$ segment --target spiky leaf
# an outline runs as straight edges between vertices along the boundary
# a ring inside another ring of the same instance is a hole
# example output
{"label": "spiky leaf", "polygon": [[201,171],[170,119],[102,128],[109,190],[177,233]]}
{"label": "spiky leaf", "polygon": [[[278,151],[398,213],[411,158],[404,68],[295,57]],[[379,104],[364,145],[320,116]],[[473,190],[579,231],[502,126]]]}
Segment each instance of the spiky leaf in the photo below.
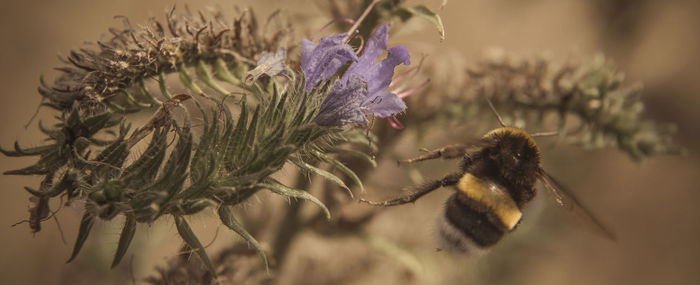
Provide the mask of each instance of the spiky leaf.
{"label": "spiky leaf", "polygon": [[72,254],[66,263],[70,263],[78,254],[87,239],[94,224],[95,220],[94,216],[90,213],[86,212],[83,216],[81,222],[77,238],[73,248]]}
{"label": "spiky leaf", "polygon": [[352,192],[340,178],[325,170],[316,167],[299,159],[292,159],[292,162],[299,167],[304,170],[318,175],[338,185],[342,188],[346,190],[351,198],[355,198]]}
{"label": "spiky leaf", "polygon": [[242,237],[248,242],[257,250],[265,265],[266,271],[268,268],[268,261],[265,252],[262,247],[256,239],[237,221],[230,210],[228,206],[221,206],[218,211],[218,214],[223,224],[238,234]]}
{"label": "spiky leaf", "polygon": [[419,17],[429,21],[436,27],[440,35],[440,40],[445,40],[445,29],[440,16],[436,13],[432,11],[424,5],[420,5],[412,7],[400,7],[396,12],[404,21],[413,16]]}
{"label": "spiky leaf", "polygon": [[126,253],[129,246],[132,241],[135,234],[136,228],[136,220],[135,216],[131,214],[126,214],[125,220],[123,228],[120,237],[118,245],[111,267],[113,268],[117,266],[120,262],[123,257]]}
{"label": "spiky leaf", "polygon": [[330,164],[339,170],[344,173],[357,184],[360,188],[362,192],[364,192],[364,188],[361,181],[357,175],[349,168],[339,161],[319,151],[312,151],[312,154],[317,158],[321,160]]}
{"label": "spiky leaf", "polygon": [[312,195],[306,191],[297,189],[290,188],[283,184],[272,179],[268,179],[267,183],[262,183],[256,184],[260,187],[268,189],[274,193],[285,196],[307,200],[315,204],[321,208],[325,214],[327,219],[331,218],[330,212],[326,206],[322,202]]}
{"label": "spiky leaf", "polygon": [[210,260],[204,248],[194,233],[185,219],[181,216],[177,215],[173,215],[178,232],[188,246],[195,250],[198,255],[207,269],[213,276],[217,275],[213,265]]}

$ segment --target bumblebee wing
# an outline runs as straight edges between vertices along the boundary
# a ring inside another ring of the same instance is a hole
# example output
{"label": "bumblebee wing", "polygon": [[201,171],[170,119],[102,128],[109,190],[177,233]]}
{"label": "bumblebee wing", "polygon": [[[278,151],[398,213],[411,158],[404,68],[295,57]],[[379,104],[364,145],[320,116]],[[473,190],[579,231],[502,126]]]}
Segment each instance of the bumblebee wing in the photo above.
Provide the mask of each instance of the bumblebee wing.
{"label": "bumblebee wing", "polygon": [[545,188],[550,192],[551,192],[558,205],[570,212],[573,213],[586,223],[587,225],[600,234],[611,240],[616,240],[614,233],[607,228],[601,221],[592,214],[592,212],[582,205],[576,197],[547,173],[544,171],[540,178]]}

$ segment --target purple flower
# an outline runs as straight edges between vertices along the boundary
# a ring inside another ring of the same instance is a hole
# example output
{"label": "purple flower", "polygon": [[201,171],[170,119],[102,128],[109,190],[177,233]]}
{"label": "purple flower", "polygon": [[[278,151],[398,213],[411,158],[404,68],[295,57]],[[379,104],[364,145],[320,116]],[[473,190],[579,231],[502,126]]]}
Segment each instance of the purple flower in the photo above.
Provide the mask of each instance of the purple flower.
{"label": "purple flower", "polygon": [[[406,47],[402,46],[394,47],[388,50],[387,57],[381,61],[376,62],[377,58],[387,49],[389,25],[381,25],[366,43],[363,54],[359,58],[347,55],[348,48],[352,52],[351,47],[342,41],[344,34],[336,35],[322,38],[318,46],[314,46],[308,41],[304,41],[302,53],[302,68],[307,77],[307,90],[321,80],[328,80],[339,68],[350,60],[355,61],[335,85],[322,104],[320,112],[314,120],[318,125],[335,126],[351,123],[367,124],[365,114],[372,114],[379,117],[386,118],[402,112],[406,107],[404,101],[389,90],[395,67],[403,62],[406,66],[410,64],[410,56]],[[364,87],[360,87],[359,82],[363,83]]]}
{"label": "purple flower", "polygon": [[368,85],[368,92],[367,96],[361,105],[364,109],[368,108],[376,116],[385,118],[403,111],[407,107],[402,99],[395,94],[389,91],[389,85],[393,77],[395,66],[401,64],[410,65],[410,56],[408,50],[405,46],[396,46],[388,50],[388,54],[386,58],[379,62],[375,62],[378,57],[387,49],[388,41],[388,34],[389,26],[385,24],[379,27],[370,38],[365,46],[365,51],[356,63],[349,68],[341,80],[348,80],[350,74],[359,74],[364,78]]}

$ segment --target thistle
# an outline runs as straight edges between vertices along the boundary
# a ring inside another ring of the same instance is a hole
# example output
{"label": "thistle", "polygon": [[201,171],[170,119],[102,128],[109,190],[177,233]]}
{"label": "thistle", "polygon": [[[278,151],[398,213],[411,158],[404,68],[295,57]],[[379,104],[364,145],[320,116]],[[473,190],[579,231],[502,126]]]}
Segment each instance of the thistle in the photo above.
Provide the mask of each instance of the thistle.
{"label": "thistle", "polygon": [[[58,122],[47,128],[41,121],[39,126],[51,143],[43,146],[24,149],[16,143],[14,150],[0,149],[6,156],[40,156],[35,165],[4,173],[16,175],[44,175],[39,189],[25,188],[36,200],[28,220],[33,232],[37,232],[50,211],[48,200],[63,196],[69,203],[80,200],[85,202],[83,217],[69,262],[76,258],[97,220],[111,220],[118,216],[125,216],[124,224],[112,265],[118,265],[133,240],[137,223],[151,223],[161,218],[171,218],[186,245],[197,253],[210,274],[216,276],[216,270],[185,217],[208,209],[216,210],[223,225],[237,233],[257,249],[266,267],[268,262],[262,247],[232,213],[231,209],[262,190],[315,203],[330,220],[328,208],[304,189],[295,189],[271,177],[288,162],[305,172],[317,174],[349,191],[349,187],[337,176],[316,166],[321,162],[327,163],[348,176],[362,189],[361,180],[333,156],[343,149],[332,146],[350,142],[354,132],[361,133],[354,123],[366,122],[365,115],[384,116],[384,112],[367,105],[370,96],[385,96],[374,82],[390,80],[396,62],[372,71],[374,58],[385,49],[388,26],[381,27],[357,63],[336,81],[337,68],[323,70],[320,78],[307,66],[318,57],[309,57],[306,42],[302,48],[302,73],[287,65],[287,53],[297,48],[290,39],[291,25],[285,24],[264,35],[252,11],[244,10],[232,22],[219,13],[207,16],[186,14],[179,17],[170,9],[164,22],[153,20],[147,25],[132,29],[127,20],[123,29],[112,29],[113,39],[72,53],[66,60],[67,66],[60,68],[63,73],[52,85],[43,81],[39,90],[45,101],[42,105],[59,111]],[[352,77],[353,86],[370,86],[361,93],[362,101],[344,91],[340,95],[333,92],[348,86],[348,77]],[[150,113],[150,119],[137,127],[130,113]],[[352,117],[348,120],[344,110],[333,105],[354,105]],[[408,51],[401,46],[401,62],[408,62]],[[179,82],[181,93],[172,93],[175,77]],[[346,51],[352,59],[359,59],[351,49]],[[398,105],[392,112],[402,111],[404,105]],[[137,146],[145,149],[134,156]],[[352,139],[356,145],[369,143]]]}

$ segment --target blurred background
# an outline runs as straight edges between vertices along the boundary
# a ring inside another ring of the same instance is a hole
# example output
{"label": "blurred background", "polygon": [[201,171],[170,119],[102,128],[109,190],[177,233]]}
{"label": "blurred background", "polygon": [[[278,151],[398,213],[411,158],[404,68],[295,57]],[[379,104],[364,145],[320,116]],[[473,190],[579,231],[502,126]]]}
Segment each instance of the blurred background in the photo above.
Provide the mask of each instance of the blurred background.
{"label": "blurred background", "polygon": [[[675,141],[689,150],[686,156],[654,157],[638,164],[614,149],[586,151],[562,143],[553,148],[543,145],[545,168],[577,193],[581,200],[614,229],[619,239],[615,244],[580,228],[546,199],[538,199],[528,208],[522,225],[483,257],[476,261],[435,251],[435,222],[450,191],[438,191],[413,204],[382,210],[360,234],[330,238],[309,232],[301,233],[293,242],[287,258],[292,262],[279,273],[282,284],[700,284],[700,213],[698,209],[700,177],[700,128],[696,125],[700,120],[700,1],[624,0],[565,1],[559,0],[494,0],[490,1],[450,1],[441,13],[448,36],[441,44],[431,25],[420,25],[421,29],[404,29],[391,39],[391,45],[406,44],[414,54],[427,53],[426,61],[454,56],[454,61],[469,66],[483,57],[484,51],[495,47],[518,57],[544,56],[553,60],[590,59],[601,52],[626,74],[626,84],[643,83],[647,118],[678,125]],[[214,7],[231,10],[234,5],[251,6],[263,17],[279,7],[291,14],[324,15],[297,20],[314,27],[296,30],[303,37],[329,20],[325,1],[189,1],[3,1],[0,18],[0,123],[1,145],[7,149],[17,140],[23,145],[40,145],[42,137],[34,122],[25,128],[41,99],[36,90],[41,75],[52,81],[56,66],[62,65],[56,56],[80,47],[83,42],[107,38],[109,26],[122,25],[117,15],[128,16],[132,24],[144,23],[151,16],[162,20],[166,9],[176,2],[179,10],[187,4],[193,10]],[[39,184],[39,177],[2,176],[0,182],[4,189],[0,203],[0,284],[122,284],[156,275],[155,268],[175,257],[181,244],[171,220],[164,219],[138,231],[134,245],[118,269],[108,269],[118,237],[121,221],[99,224],[76,261],[66,265],[81,217],[79,206],[66,207],[57,215],[67,243],[63,242],[57,223],[46,221],[42,231],[33,236],[25,224],[9,227],[27,217],[28,196],[22,186]],[[399,193],[399,189],[412,184],[407,168],[397,168],[393,156],[380,159],[378,168],[366,179],[367,198],[382,199]],[[203,243],[217,239],[207,250],[214,253],[236,237],[219,230],[206,214],[191,219]],[[398,143],[395,156],[403,158],[416,155],[419,147],[435,148],[451,142],[444,132],[434,131],[417,146],[410,138]],[[435,178],[456,168],[456,163],[437,161],[418,167],[424,177]],[[30,165],[31,159],[0,157],[0,172]],[[440,1],[409,1],[426,5],[439,11]],[[277,198],[275,214],[283,213],[287,203]],[[249,203],[250,213],[266,202],[266,198]],[[42,108],[38,118],[49,121],[53,114]],[[483,124],[497,128],[495,120]],[[264,233],[258,239],[267,242]]]}

